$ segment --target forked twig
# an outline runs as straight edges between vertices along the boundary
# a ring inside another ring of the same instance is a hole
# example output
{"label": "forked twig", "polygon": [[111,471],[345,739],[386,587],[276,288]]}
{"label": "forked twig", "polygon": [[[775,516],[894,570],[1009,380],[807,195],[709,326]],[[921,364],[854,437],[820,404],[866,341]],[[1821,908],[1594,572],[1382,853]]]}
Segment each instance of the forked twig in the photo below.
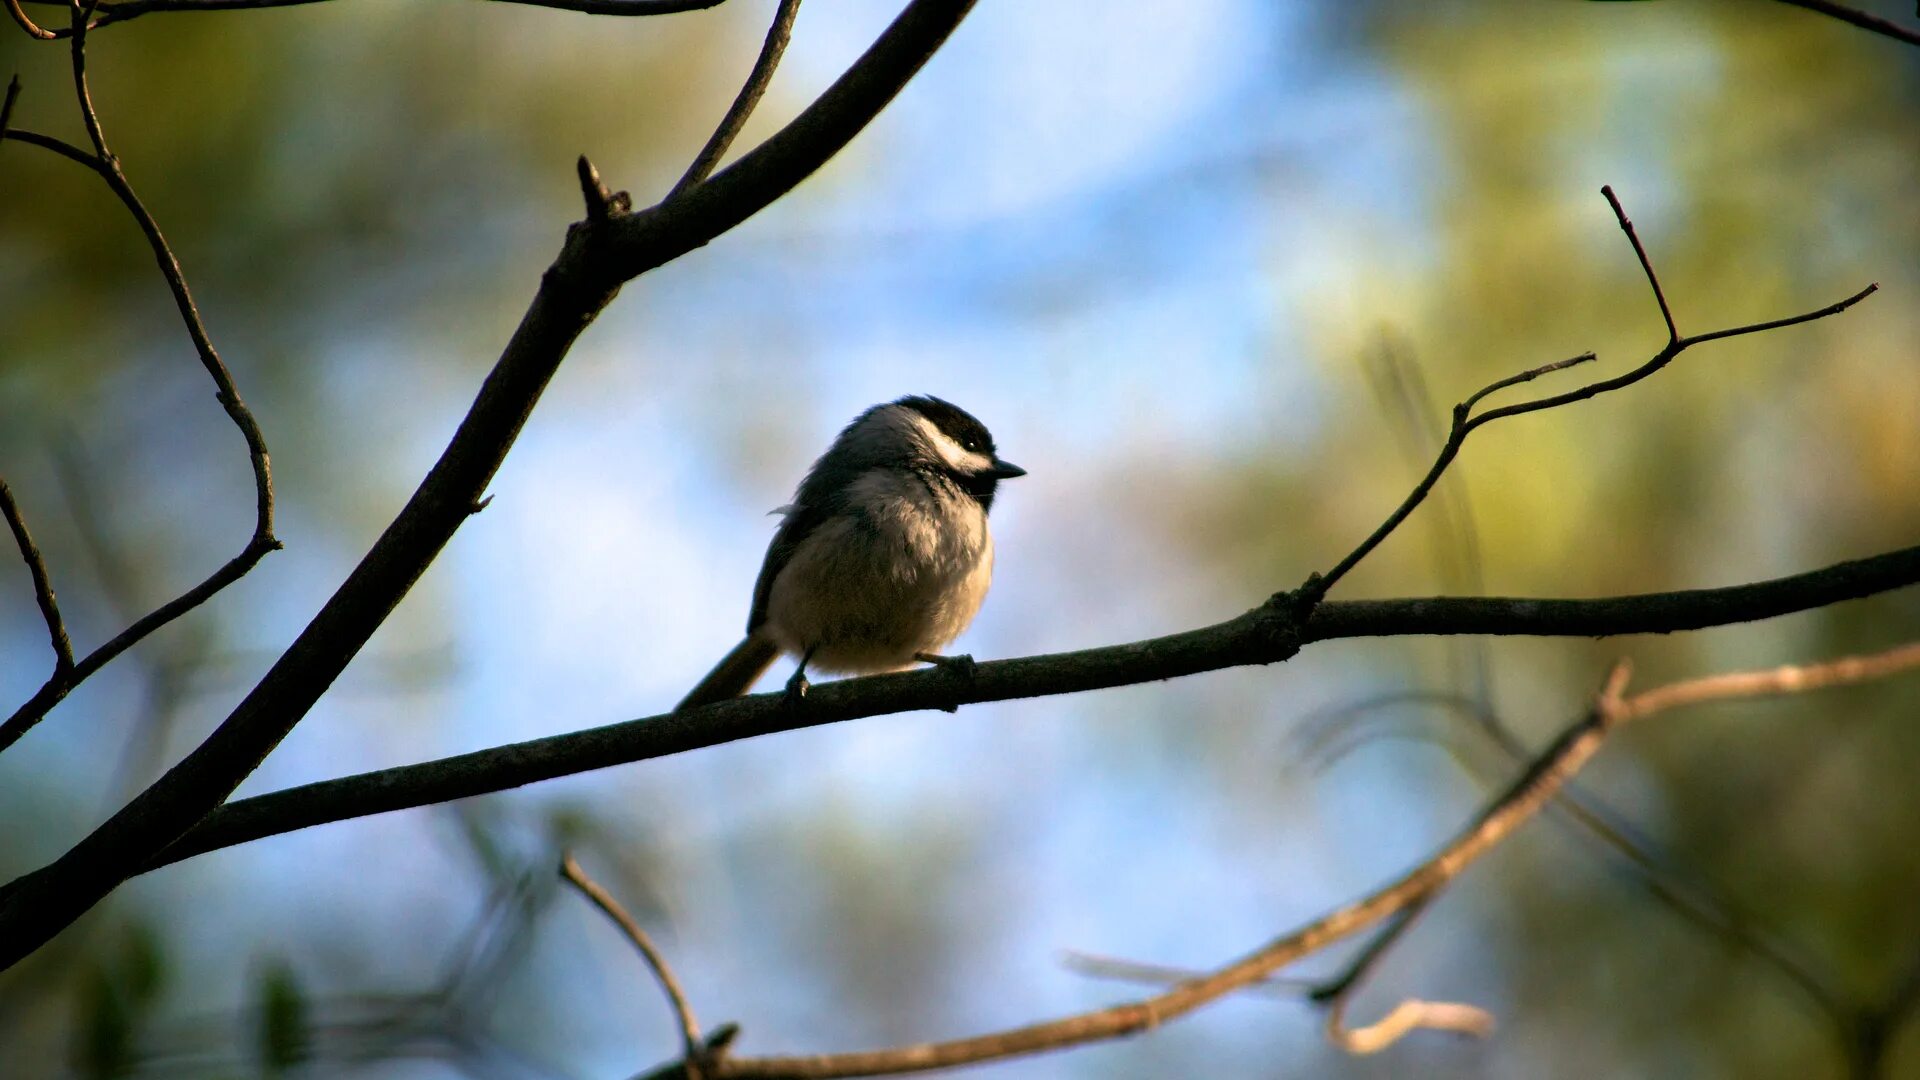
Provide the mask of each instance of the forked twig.
{"label": "forked twig", "polygon": [[679,982],[668,963],[645,932],[625,909],[601,886],[586,874],[570,853],[563,853],[559,871],[561,877],[577,889],[619,927],[645,961],[667,998],[676,1018],[683,1041],[684,1061],[688,1075],[695,1080],[703,1080],[708,1054],[691,1007]]}
{"label": "forked twig", "polygon": [[1427,474],[1392,513],[1373,532],[1327,573],[1313,576],[1296,595],[1302,600],[1313,604],[1393,532],[1425,499],[1435,484],[1456,457],[1466,438],[1475,430],[1494,421],[1571,404],[1632,385],[1661,370],[1687,348],[1711,341],[1767,331],[1827,317],[1846,310],[1879,289],[1873,283],[1845,299],[1816,310],[1778,319],[1686,336],[1679,335],[1654,269],[1629,219],[1609,186],[1601,189],[1630,241],[1657,300],[1670,334],[1669,342],[1650,359],[1630,371],[1562,393],[1498,408],[1474,415],[1471,409],[1492,393],[1589,360],[1591,353],[1541,366],[1490,384],[1455,407],[1448,437]]}
{"label": "forked twig", "polygon": [[[94,151],[90,152],[50,136],[0,127],[0,138],[39,146],[92,169],[125,206],[147,240],[197,354],[216,387],[216,398],[245,441],[254,481],[256,505],[254,530],[242,550],[201,582],[143,616],[77,662],[58,670],[0,725],[0,752],[19,739],[79,684],[150,633],[197,606],[250,571],[268,553],[282,546],[273,533],[274,501],[270,459],[264,437],[211,340],[176,256],[109,147],[87,84],[85,50],[87,34],[97,0],[73,6],[69,38],[74,87],[83,122]],[[16,92],[9,88],[9,105]]]}
{"label": "forked twig", "polygon": [[771,80],[788,43],[801,0],[781,0],[755,63],[742,87],[718,126],[681,178],[669,192],[665,199],[671,200],[706,179],[722,159],[762,97]]}

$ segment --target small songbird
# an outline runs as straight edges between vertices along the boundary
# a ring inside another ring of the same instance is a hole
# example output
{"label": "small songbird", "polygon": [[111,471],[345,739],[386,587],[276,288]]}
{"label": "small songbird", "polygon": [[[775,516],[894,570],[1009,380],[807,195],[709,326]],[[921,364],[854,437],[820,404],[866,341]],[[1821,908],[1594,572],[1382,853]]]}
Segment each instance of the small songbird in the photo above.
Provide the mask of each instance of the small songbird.
{"label": "small songbird", "polygon": [[990,585],[994,551],[986,520],[999,481],[1024,475],[1025,470],[999,458],[989,430],[969,413],[938,397],[910,396],[869,408],[845,428],[802,480],[766,553],[753,593],[746,637],[678,704],[679,711],[744,694],[783,651],[801,661],[787,687],[790,700],[805,693],[807,668],[865,674],[948,660],[933,653],[953,641],[974,618]]}

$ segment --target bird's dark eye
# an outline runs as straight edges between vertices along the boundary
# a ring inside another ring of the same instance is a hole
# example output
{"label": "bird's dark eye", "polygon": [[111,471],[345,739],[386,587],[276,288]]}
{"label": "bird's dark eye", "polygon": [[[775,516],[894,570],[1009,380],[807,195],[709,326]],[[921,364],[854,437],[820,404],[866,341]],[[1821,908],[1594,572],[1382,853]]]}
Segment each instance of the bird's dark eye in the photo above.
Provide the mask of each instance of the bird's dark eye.
{"label": "bird's dark eye", "polygon": [[962,448],[970,452],[980,452],[981,448],[979,441],[971,438],[966,440],[962,444]]}

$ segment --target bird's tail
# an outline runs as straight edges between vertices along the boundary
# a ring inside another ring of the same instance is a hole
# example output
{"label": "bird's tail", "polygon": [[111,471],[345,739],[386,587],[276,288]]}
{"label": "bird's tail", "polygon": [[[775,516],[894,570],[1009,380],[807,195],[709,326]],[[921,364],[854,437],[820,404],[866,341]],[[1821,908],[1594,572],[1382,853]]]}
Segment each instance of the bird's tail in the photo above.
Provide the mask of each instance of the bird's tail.
{"label": "bird's tail", "polygon": [[743,695],[761,677],[779,655],[779,649],[769,638],[756,634],[750,634],[725,656],[685,697],[676,707],[676,712]]}

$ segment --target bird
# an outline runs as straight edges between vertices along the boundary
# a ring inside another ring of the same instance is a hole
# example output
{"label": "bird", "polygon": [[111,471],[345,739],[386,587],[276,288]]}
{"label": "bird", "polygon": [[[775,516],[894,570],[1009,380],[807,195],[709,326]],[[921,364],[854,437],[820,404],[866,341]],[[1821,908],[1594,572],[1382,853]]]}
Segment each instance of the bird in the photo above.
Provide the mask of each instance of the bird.
{"label": "bird", "polygon": [[745,694],[783,652],[800,661],[785,689],[789,704],[805,698],[808,669],[854,675],[899,670],[923,661],[970,673],[971,658],[938,655],[972,622],[989,588],[995,555],[987,521],[1000,481],[1023,476],[1026,470],[1000,458],[987,427],[966,410],[935,396],[911,395],[868,408],[846,426],[803,477],[771,540],[755,584],[744,638],[676,706],[676,713]]}

